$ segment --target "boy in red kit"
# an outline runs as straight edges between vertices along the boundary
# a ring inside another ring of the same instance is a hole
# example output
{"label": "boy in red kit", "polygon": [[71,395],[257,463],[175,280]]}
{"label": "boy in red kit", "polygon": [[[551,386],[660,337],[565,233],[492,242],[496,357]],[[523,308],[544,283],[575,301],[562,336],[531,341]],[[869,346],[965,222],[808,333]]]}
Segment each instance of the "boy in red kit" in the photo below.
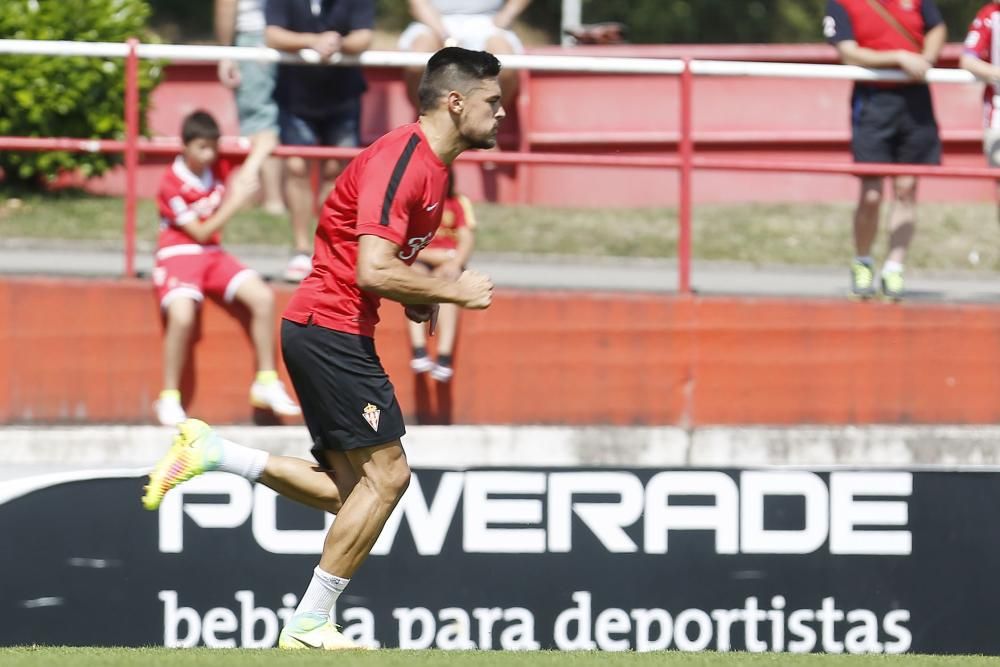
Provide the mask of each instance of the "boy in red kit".
{"label": "boy in red kit", "polygon": [[257,146],[245,163],[241,175],[234,179],[228,193],[217,161],[220,130],[212,116],[197,110],[184,119],[182,127],[183,150],[163,176],[157,196],[161,225],[153,277],[165,323],[163,388],[155,405],[158,421],[164,425],[175,425],[186,420],[179,388],[199,304],[206,294],[220,297],[226,302],[238,301],[249,309],[251,316],[250,332],[256,354],[257,374],[250,390],[250,404],[285,416],[297,416],[301,411],[285,390],[275,371],[273,328],[274,300],[271,290],[254,271],[247,268],[220,247],[221,230],[256,191],[255,169],[273,146]]}
{"label": "boy in red kit", "polygon": [[[449,186],[448,195],[444,202],[444,210],[440,227],[429,245],[419,253],[413,267],[422,272],[454,281],[461,274],[468,262],[474,247],[474,230],[476,222],[471,203],[467,197],[454,191],[454,174],[449,172]],[[441,303],[435,330],[437,337],[437,359],[436,364],[427,354],[427,341],[424,324],[410,321],[409,328],[412,350],[411,369],[416,373],[429,372],[432,378],[441,382],[449,382],[454,374],[452,361],[459,320],[459,308],[453,303]]]}

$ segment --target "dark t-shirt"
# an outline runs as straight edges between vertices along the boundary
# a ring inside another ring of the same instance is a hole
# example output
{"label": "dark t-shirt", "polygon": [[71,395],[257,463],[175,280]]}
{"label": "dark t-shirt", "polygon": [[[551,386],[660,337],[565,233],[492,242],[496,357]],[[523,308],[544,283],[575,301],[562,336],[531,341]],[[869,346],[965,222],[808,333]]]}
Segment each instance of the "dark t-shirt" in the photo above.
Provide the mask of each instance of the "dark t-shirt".
{"label": "dark t-shirt", "polygon": [[[344,105],[360,96],[367,88],[360,67],[280,64],[278,70],[275,98],[280,107],[298,116],[319,119],[332,115],[343,109]],[[374,28],[375,0],[266,0],[266,24],[301,33],[316,33],[335,31],[344,36],[354,30]]]}

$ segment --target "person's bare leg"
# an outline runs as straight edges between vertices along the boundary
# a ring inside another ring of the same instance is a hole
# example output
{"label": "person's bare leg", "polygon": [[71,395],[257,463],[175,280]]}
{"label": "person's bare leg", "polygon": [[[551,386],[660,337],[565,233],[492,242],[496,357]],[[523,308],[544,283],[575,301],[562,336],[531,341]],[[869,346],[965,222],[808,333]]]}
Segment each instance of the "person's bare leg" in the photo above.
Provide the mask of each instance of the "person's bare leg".
{"label": "person's bare leg", "polygon": [[352,492],[345,500],[336,520],[327,535],[319,565],[322,571],[346,579],[350,579],[370,553],[385,523],[409,484],[410,470],[401,444],[398,440],[387,444],[350,450],[345,453],[359,479]]}
{"label": "person's bare leg", "polygon": [[447,303],[442,303],[439,307],[437,325],[437,334],[438,338],[437,347],[437,351],[438,355],[452,355],[457,335],[459,316],[459,308],[455,304]]}
{"label": "person's bare leg", "polygon": [[260,179],[263,196],[263,207],[270,215],[283,216],[288,212],[284,201],[283,186],[283,159],[278,157],[269,157],[264,162],[260,172]]}
{"label": "person's bare leg", "polygon": [[333,189],[337,178],[346,166],[346,162],[332,159],[324,161],[321,167],[321,182],[319,196],[319,202],[320,208]]}
{"label": "person's bare leg", "polygon": [[275,370],[274,317],[274,296],[272,291],[259,276],[254,275],[245,279],[238,287],[235,294],[235,300],[245,305],[251,313],[250,332],[255,352],[258,372],[263,371],[271,371]]}
{"label": "person's bare leg", "polygon": [[[424,71],[424,67],[411,67],[404,69],[404,78],[407,88],[407,93],[409,98],[415,109],[419,109],[418,88],[420,79]],[[413,41],[410,51],[432,53],[438,51],[444,46],[441,40],[429,30],[426,30]]]}
{"label": "person's bare leg", "polygon": [[283,496],[311,507],[334,514],[339,512],[345,499],[350,496],[357,482],[357,477],[350,462],[343,452],[327,451],[325,454],[327,465],[325,469],[314,463],[299,458],[273,455],[269,456],[264,469],[258,481]]}
{"label": "person's bare leg", "polygon": [[172,300],[165,309],[166,321],[163,356],[163,390],[179,390],[181,377],[187,357],[188,347],[197,315],[197,303],[194,299],[183,297],[177,297]]}
{"label": "person's bare leg", "polygon": [[314,201],[309,172],[309,162],[302,157],[291,157],[286,160],[286,170],[285,189],[291,224],[294,250],[295,254],[311,255],[311,224],[314,213]]}
{"label": "person's bare leg", "polygon": [[895,263],[901,266],[905,261],[909,247],[915,234],[916,218],[916,206],[917,178],[912,176],[897,176],[894,180],[894,200],[890,216],[889,252],[886,261]]}
{"label": "person's bare leg", "polygon": [[869,257],[877,234],[879,223],[879,216],[882,199],[883,177],[863,177],[861,181],[861,190],[854,218],[854,236],[856,255],[860,257]]}

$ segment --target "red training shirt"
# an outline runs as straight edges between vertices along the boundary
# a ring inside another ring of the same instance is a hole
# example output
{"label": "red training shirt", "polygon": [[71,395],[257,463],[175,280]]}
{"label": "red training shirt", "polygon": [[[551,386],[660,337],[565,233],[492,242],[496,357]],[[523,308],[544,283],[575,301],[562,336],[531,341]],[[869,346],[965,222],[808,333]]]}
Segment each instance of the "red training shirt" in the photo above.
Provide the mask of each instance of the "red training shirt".
{"label": "red training shirt", "polygon": [[439,229],[427,247],[433,249],[456,250],[458,243],[457,236],[457,231],[465,227],[474,228],[476,223],[470,200],[465,196],[460,194],[453,197],[448,197],[445,202],[444,212]]}
{"label": "red training shirt", "polygon": [[880,51],[903,50],[920,53],[922,49],[926,32],[943,22],[940,13],[933,0],[874,0],[902,26],[911,39],[903,35],[870,5],[868,0],[828,0],[824,22],[824,35],[830,43],[852,40],[862,47]]}
{"label": "red training shirt", "polygon": [[355,157],[338,179],[324,204],[316,235],[312,271],[300,285],[283,314],[284,319],[303,324],[310,321],[334,330],[371,337],[377,322],[380,297],[357,287],[356,274],[359,236],[369,234],[383,238],[399,246],[398,258],[411,265],[420,250],[429,243],[440,223],[448,184],[447,167],[430,147],[418,123],[412,123],[389,132]]}
{"label": "red training shirt", "polygon": [[163,175],[157,192],[157,203],[161,219],[158,249],[171,246],[191,244],[208,245],[219,245],[221,236],[218,232],[208,240],[201,244],[184,231],[184,226],[208,219],[216,212],[222,201],[225,190],[222,166],[218,163],[210,169],[205,169],[202,174],[196,175],[189,169],[181,156],[177,156],[172,164]]}

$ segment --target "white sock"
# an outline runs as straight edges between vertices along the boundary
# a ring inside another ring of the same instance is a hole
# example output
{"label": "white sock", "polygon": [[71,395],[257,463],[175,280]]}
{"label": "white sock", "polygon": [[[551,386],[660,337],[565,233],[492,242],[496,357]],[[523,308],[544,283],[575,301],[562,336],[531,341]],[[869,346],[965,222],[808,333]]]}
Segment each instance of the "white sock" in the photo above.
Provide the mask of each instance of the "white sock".
{"label": "white sock", "polygon": [[895,261],[886,261],[883,266],[882,273],[899,273],[903,271],[903,264]]}
{"label": "white sock", "polygon": [[296,615],[305,613],[329,617],[340,595],[349,583],[350,579],[341,578],[323,571],[317,566],[314,570],[312,579],[306,591],[300,601],[294,613]]}
{"label": "white sock", "polygon": [[257,482],[263,471],[269,456],[267,451],[250,448],[225,439],[220,439],[222,453],[218,470],[235,474],[245,478],[253,483]]}

